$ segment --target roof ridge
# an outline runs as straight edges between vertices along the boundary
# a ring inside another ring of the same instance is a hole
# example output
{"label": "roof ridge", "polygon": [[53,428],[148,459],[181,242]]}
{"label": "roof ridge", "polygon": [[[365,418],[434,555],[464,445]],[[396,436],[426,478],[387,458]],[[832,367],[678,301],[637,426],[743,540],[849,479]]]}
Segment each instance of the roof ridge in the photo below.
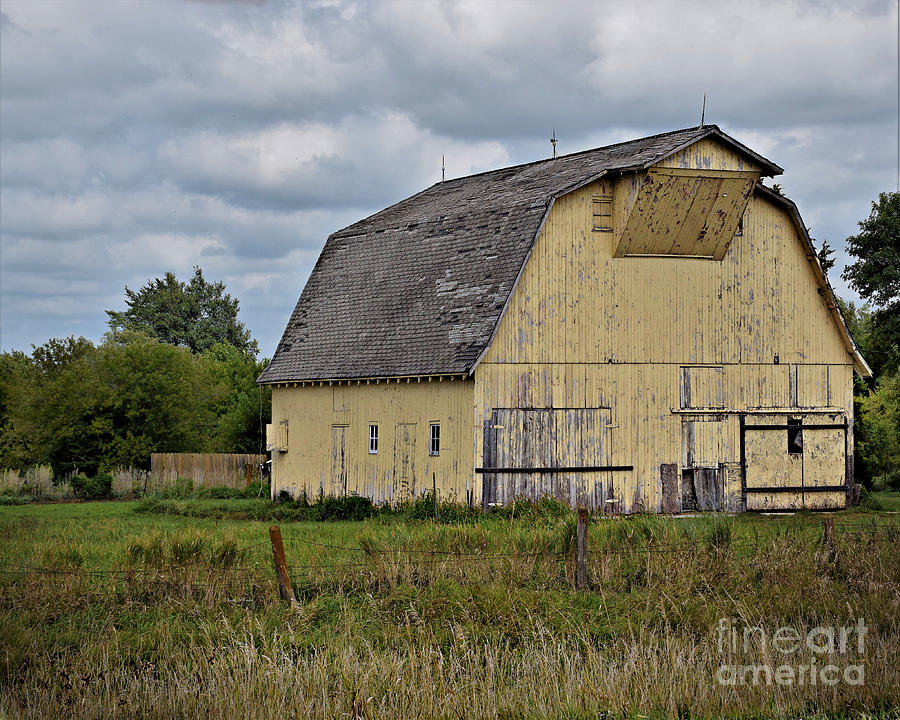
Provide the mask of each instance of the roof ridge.
{"label": "roof ridge", "polygon": [[449,183],[520,168],[523,168],[562,159],[570,158],[589,153],[635,143],[687,132],[693,130],[708,129],[723,133],[717,125],[709,124],[684,128],[655,134],[586,149],[561,155],[555,158],[545,158],[479,172],[452,178],[448,180],[436,182],[427,188],[428,189]]}

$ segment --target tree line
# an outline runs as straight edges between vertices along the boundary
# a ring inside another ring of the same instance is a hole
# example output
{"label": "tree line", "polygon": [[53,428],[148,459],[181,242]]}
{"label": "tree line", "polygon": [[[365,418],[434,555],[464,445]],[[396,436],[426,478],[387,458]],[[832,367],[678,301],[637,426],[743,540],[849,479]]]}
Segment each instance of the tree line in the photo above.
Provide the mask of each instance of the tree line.
{"label": "tree line", "polygon": [[75,471],[90,474],[119,467],[149,468],[151,452],[207,452],[256,453],[264,451],[264,427],[271,415],[271,390],[254,382],[269,361],[256,359],[258,345],[238,318],[239,302],[228,294],[223,283],[207,281],[198,267],[190,281],[180,283],[172,273],[150,281],[136,293],[126,287],[126,311],[107,311],[109,330],[98,345],[82,337],[55,338],[27,353],[15,351],[0,354],[0,468],[21,468],[48,463],[57,477]]}
{"label": "tree line", "polygon": [[900,490],[900,192],[880,193],[878,200],[873,202],[869,217],[859,223],[859,234],[847,238],[847,251],[856,260],[847,267],[842,275],[865,301],[862,306],[840,301],[841,310],[857,345],[873,371],[873,377],[865,380],[855,377],[855,478],[868,487]]}

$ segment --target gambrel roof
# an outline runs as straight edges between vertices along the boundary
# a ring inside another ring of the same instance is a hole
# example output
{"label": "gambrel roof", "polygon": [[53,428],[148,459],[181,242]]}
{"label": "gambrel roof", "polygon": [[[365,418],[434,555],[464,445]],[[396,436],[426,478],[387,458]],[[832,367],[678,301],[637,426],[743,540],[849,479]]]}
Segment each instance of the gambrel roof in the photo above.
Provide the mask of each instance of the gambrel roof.
{"label": "gambrel roof", "polygon": [[608,174],[641,171],[704,138],[714,138],[750,160],[766,175],[780,174],[782,169],[722,132],[716,125],[708,125],[670,132],[564,156],[444,181],[329,236],[269,365],[259,378],[260,383],[469,373],[490,342],[510,296],[555,199]]}

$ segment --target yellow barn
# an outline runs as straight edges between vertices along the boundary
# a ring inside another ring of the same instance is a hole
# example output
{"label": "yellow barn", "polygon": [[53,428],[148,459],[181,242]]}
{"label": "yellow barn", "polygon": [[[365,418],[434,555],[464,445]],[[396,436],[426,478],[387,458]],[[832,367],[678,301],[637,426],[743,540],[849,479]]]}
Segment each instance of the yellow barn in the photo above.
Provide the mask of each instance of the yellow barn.
{"label": "yellow barn", "polygon": [[268,429],[273,495],[363,495],[378,503],[397,503],[436,489],[438,496],[487,508],[516,498],[549,496],[611,513],[845,508],[853,481],[853,372],[870,375],[839,312],[795,203],[760,184],[761,177],[780,174],[782,169],[710,124],[586,151],[442,182],[329,236],[261,382],[272,386],[272,424]]}

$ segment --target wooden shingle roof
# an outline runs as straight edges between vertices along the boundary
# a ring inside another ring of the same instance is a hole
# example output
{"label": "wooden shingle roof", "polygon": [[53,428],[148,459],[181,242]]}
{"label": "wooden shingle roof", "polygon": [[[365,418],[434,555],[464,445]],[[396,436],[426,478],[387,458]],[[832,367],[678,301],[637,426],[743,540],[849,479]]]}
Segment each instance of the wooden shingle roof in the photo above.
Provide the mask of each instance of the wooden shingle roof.
{"label": "wooden shingle roof", "polygon": [[554,199],[608,173],[642,170],[703,138],[713,136],[754,161],[766,175],[781,174],[781,169],[710,125],[671,132],[542,161],[445,181],[330,235],[293,312],[271,362],[259,378],[259,383],[469,373],[488,345]]}

